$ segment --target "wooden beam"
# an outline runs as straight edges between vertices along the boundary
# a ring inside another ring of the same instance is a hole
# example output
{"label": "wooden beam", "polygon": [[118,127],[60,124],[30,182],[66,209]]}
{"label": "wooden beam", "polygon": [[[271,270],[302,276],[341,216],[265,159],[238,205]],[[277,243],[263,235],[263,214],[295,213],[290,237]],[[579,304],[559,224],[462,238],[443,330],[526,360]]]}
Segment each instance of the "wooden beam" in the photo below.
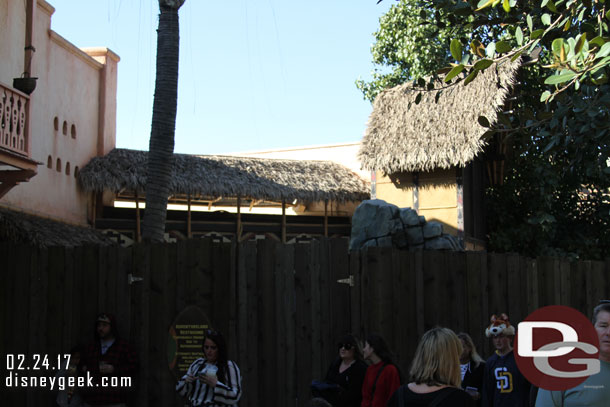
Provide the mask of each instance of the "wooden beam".
{"label": "wooden beam", "polygon": [[324,237],[328,237],[328,201],[327,198],[324,202]]}
{"label": "wooden beam", "polygon": [[96,192],[92,192],[91,195],[91,218],[90,220],[92,228],[96,228],[96,219],[98,218],[96,204],[97,206]]}
{"label": "wooden beam", "polygon": [[282,243],[286,243],[286,204],[285,200],[282,200],[282,210],[281,229],[281,239]]}
{"label": "wooden beam", "polygon": [[239,243],[241,240],[242,230],[241,209],[241,198],[239,195],[237,198],[237,215],[236,236],[236,241]]}
{"label": "wooden beam", "polygon": [[189,192],[187,199],[187,207],[188,205],[187,214],[187,238],[192,238],[192,232],[191,219],[192,221],[191,214],[191,196]]}
{"label": "wooden beam", "polygon": [[213,204],[213,203],[217,202],[221,200],[221,197],[219,197],[213,200],[209,201],[208,206],[208,210],[211,210],[211,208]]}
{"label": "wooden beam", "polygon": [[258,204],[259,203],[264,202],[261,200],[256,200],[252,199],[250,203],[249,210],[251,212],[254,206]]}
{"label": "wooden beam", "polygon": [[7,193],[15,186],[18,184],[16,183],[12,183],[2,182],[4,183],[0,184],[0,198],[1,198]]}
{"label": "wooden beam", "polygon": [[[241,237],[242,241],[249,239],[253,235],[247,236],[247,234],[260,234],[271,233],[277,235],[277,241],[280,241],[281,231],[280,222],[266,219],[263,221],[245,221],[242,213],[242,233]],[[205,220],[198,220],[195,216],[192,221],[192,233],[205,233],[212,232],[235,235],[236,226],[234,217],[231,221],[219,221],[211,219]],[[131,212],[131,217],[127,219],[119,219],[115,218],[109,219],[98,218],[95,222],[98,229],[111,229],[119,231],[133,232],[135,229],[135,216]],[[322,216],[317,216],[316,222],[300,223],[290,223],[290,229],[292,234],[301,234],[315,236],[321,236],[320,226],[322,221]],[[329,216],[329,237],[336,235],[349,237],[351,229],[349,223],[333,224]],[[186,219],[181,220],[167,220],[166,225],[166,231],[180,231],[186,237]]]}
{"label": "wooden beam", "polygon": [[136,242],[141,242],[141,223],[140,216],[139,197],[137,192],[137,190],[135,194],[136,214]]}
{"label": "wooden beam", "polygon": [[456,168],[456,179],[457,201],[457,236],[460,241],[463,245],[465,233],[464,232],[464,189],[463,172],[461,168]]}
{"label": "wooden beam", "polygon": [[412,176],[413,176],[413,208],[419,215],[419,174],[418,172],[414,172]]}
{"label": "wooden beam", "polygon": [[36,175],[36,171],[25,169],[20,170],[6,170],[0,171],[0,182],[5,183],[10,183],[17,184],[21,182],[27,182],[32,177]]}
{"label": "wooden beam", "polygon": [[0,171],[0,199],[13,188],[21,182],[27,182],[32,176],[37,175],[35,171],[24,169],[26,170],[12,170]]}

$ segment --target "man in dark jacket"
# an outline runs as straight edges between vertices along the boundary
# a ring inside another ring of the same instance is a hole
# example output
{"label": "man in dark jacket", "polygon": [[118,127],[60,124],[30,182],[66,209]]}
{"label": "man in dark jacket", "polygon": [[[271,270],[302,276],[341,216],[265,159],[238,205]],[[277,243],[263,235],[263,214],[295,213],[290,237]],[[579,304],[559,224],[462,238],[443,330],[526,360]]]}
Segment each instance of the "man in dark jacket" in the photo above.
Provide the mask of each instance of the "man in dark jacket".
{"label": "man in dark jacket", "polygon": [[113,315],[106,313],[102,313],[96,318],[95,333],[95,341],[85,348],[79,367],[81,373],[90,375],[93,379],[94,387],[83,388],[83,399],[92,406],[126,407],[132,398],[135,385],[135,375],[137,371],[138,362],[136,353],[129,343],[121,338],[118,333],[116,321]]}

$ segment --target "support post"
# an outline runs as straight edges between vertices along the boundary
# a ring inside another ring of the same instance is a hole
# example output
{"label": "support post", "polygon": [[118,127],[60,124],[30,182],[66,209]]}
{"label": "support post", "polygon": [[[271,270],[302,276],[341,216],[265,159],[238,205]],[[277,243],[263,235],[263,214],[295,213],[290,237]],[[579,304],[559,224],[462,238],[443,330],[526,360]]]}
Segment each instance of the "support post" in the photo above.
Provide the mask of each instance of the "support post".
{"label": "support post", "polygon": [[282,243],[286,243],[286,201],[282,199],[282,212],[281,231],[281,239]]}
{"label": "support post", "polygon": [[137,191],[135,194],[136,214],[136,240],[138,243],[141,242],[141,218],[139,202],[139,196]]}
{"label": "support post", "polygon": [[191,220],[192,222],[191,213],[191,196],[189,192],[187,199],[187,238],[192,238],[192,225]]}
{"label": "support post", "polygon": [[413,208],[418,214],[419,216],[419,173],[414,171],[413,176]]}
{"label": "support post", "polygon": [[328,200],[327,198],[324,202],[324,237],[328,237]]}
{"label": "support post", "polygon": [[237,198],[237,214],[236,235],[236,240],[238,244],[241,240],[242,230],[241,209],[240,210],[241,204],[241,198],[239,195]]}
{"label": "support post", "polygon": [[464,183],[463,170],[460,168],[456,168],[456,178],[457,200],[457,235],[458,239],[463,245],[465,236],[464,231],[465,227],[464,223]]}

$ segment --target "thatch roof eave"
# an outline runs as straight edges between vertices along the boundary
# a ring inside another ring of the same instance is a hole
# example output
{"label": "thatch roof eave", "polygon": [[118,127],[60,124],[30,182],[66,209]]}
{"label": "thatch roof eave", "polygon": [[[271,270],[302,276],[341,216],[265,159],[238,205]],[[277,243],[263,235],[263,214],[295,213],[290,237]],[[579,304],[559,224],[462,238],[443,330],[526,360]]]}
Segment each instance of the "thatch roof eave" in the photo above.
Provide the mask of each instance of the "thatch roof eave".
{"label": "thatch roof eave", "polygon": [[100,231],[94,229],[89,227],[74,225],[51,219],[21,212],[6,208],[0,208],[0,240],[46,248],[55,246],[72,247],[88,245],[96,245],[107,246],[115,243]]}
{"label": "thatch roof eave", "polygon": [[[171,194],[217,197],[243,197],[279,201],[291,201],[295,199],[304,202],[325,201],[360,201],[369,197],[369,185],[357,175],[345,167],[329,161],[307,161],[225,156],[200,156],[181,154],[174,154],[174,166],[170,187]],[[97,192],[110,191],[117,193],[123,190],[128,190],[144,194],[146,184],[147,152],[127,149],[115,149],[105,156],[92,159],[79,173],[79,181],[84,190]]]}
{"label": "thatch roof eave", "polygon": [[516,75],[522,61],[518,59],[493,66],[480,73],[470,84],[464,85],[464,80],[448,85],[437,81],[433,90],[426,90],[408,83],[383,91],[375,100],[358,156],[363,169],[382,171],[387,174],[402,172],[429,171],[439,168],[463,167],[482,151],[485,143],[481,136],[488,130],[479,123],[478,118],[483,115],[493,126],[497,119],[497,112],[504,104],[505,100],[516,80]]}

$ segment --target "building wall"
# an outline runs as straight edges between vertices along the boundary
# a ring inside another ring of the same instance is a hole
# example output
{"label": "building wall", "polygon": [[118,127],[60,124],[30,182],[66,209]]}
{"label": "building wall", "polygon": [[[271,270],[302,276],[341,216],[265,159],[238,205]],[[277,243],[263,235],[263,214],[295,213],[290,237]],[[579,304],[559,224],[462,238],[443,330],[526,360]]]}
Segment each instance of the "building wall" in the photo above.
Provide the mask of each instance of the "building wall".
{"label": "building wall", "polygon": [[357,158],[357,154],[360,147],[360,142],[347,143],[294,147],[247,152],[228,153],[224,155],[248,157],[284,159],[305,160],[318,160],[335,162],[346,167],[364,179],[370,182],[370,172],[365,170],[361,170],[360,164]]}
{"label": "building wall", "polygon": [[[416,173],[420,182],[417,187],[418,199],[418,214],[425,216],[427,221],[437,221],[443,223],[445,233],[457,235],[457,226],[458,215],[456,175],[455,169]],[[376,176],[376,198],[381,199],[401,207],[414,207],[414,193],[415,189],[414,178],[414,173],[403,173],[386,176],[377,171]]]}
{"label": "building wall", "polygon": [[[111,51],[103,48],[81,50],[50,29],[54,8],[43,0],[38,0],[35,12],[33,45],[37,49],[33,56],[31,76],[38,77],[37,87],[30,97],[31,158],[41,163],[37,175],[28,182],[16,186],[0,201],[0,205],[77,224],[86,224],[89,197],[80,190],[76,177],[78,170],[97,155],[102,155],[114,148],[116,136],[116,84],[118,56]],[[14,28],[11,37],[21,51],[8,53],[11,60],[18,59],[23,70],[23,49],[25,29]],[[17,14],[16,20],[21,20],[25,27],[24,3],[11,0],[0,0],[0,8]],[[0,79],[12,75],[8,70],[19,63],[3,63],[0,67]],[[22,6],[13,8],[14,3],[18,3]],[[14,21],[10,14],[7,19]]]}
{"label": "building wall", "polygon": [[26,14],[25,6],[23,1],[5,0],[0,0],[0,55],[2,58],[0,64],[0,82],[11,87],[13,78],[18,77],[24,72],[24,53]]}
{"label": "building wall", "polygon": [[[353,142],[351,143],[345,143],[284,148],[247,152],[228,153],[223,155],[247,157],[279,159],[308,160],[329,161],[337,163],[346,167],[368,182],[370,182],[370,171],[360,170],[360,164],[357,158],[357,154],[360,147],[360,142]],[[349,202],[343,203],[329,202],[326,209],[329,216],[351,216],[360,202]],[[310,215],[323,216],[325,212],[325,207],[324,202],[314,202],[307,205],[303,208],[299,208],[299,213],[303,215]]]}

